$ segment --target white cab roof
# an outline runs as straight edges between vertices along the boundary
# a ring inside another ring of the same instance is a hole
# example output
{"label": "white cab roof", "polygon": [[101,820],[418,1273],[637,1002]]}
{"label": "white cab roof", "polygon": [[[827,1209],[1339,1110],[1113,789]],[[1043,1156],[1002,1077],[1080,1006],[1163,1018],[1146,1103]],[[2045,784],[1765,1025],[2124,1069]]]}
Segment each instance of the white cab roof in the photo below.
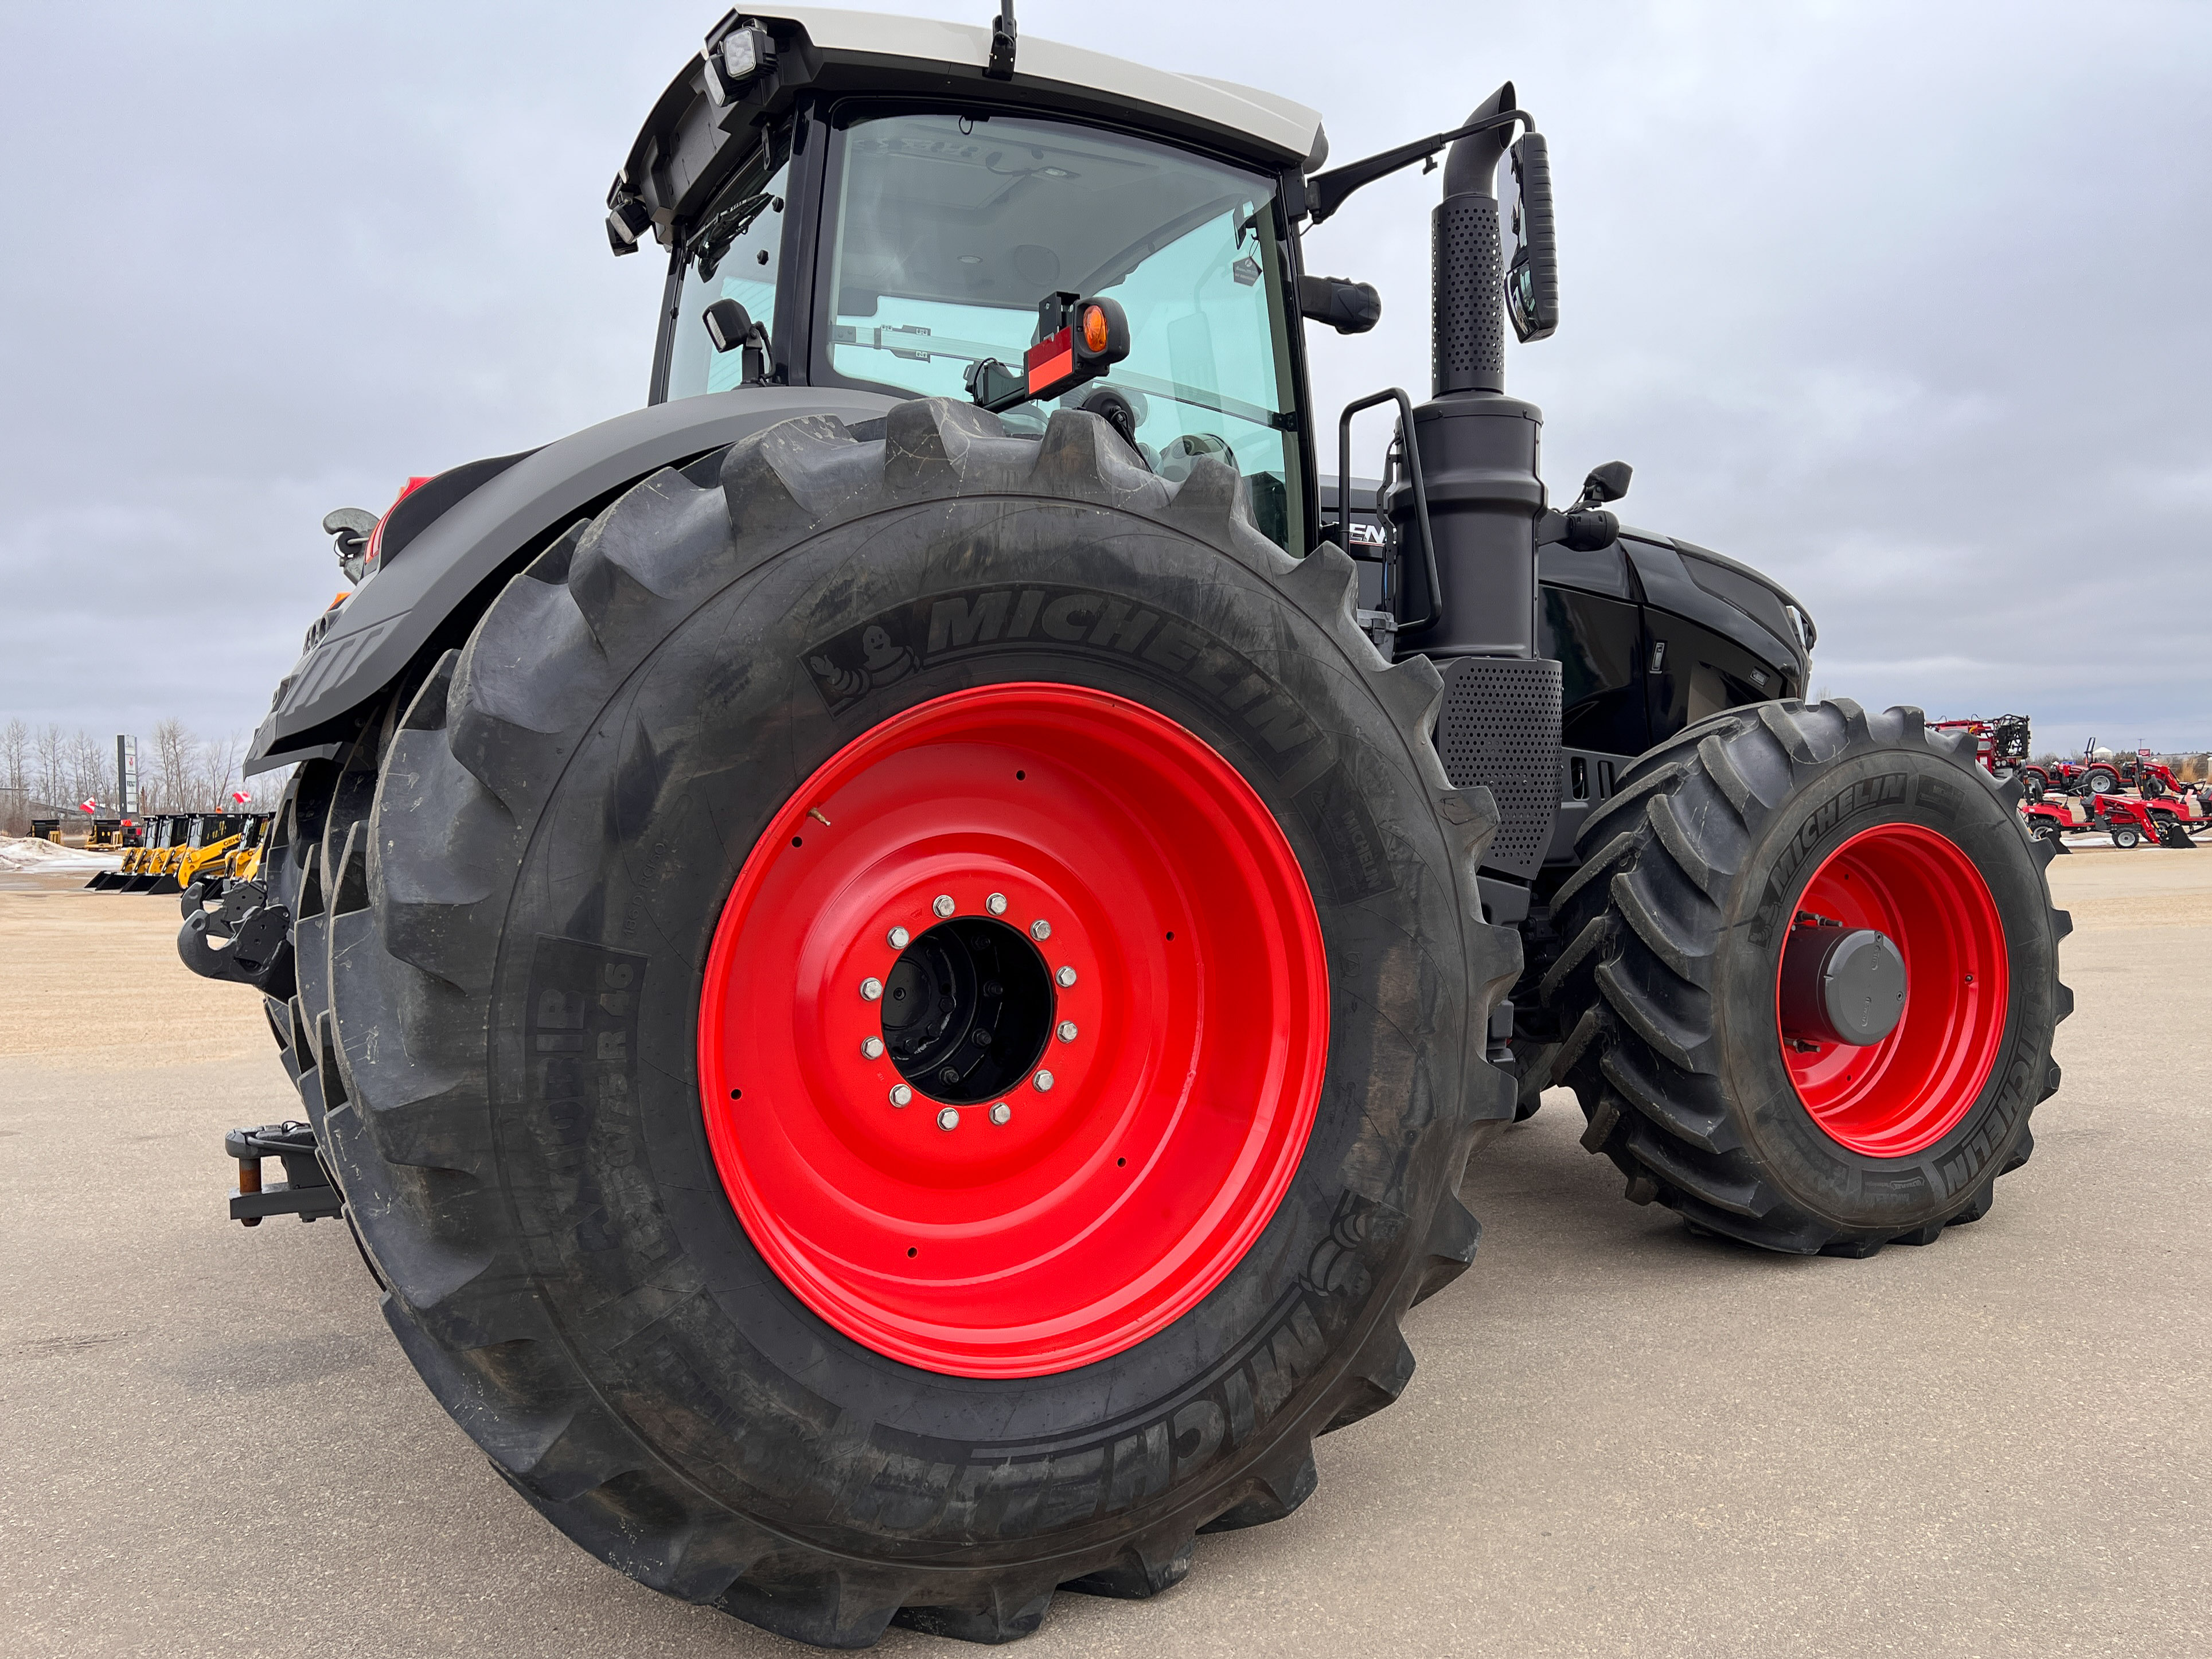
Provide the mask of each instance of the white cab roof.
{"label": "white cab roof", "polygon": [[[1315,168],[1326,154],[1320,113],[1285,97],[1211,77],[1175,74],[1023,32],[1018,34],[1016,70],[1021,79],[1088,88],[1138,104],[1183,112],[1215,125],[1252,136]],[[781,7],[756,15],[800,23],[816,47],[843,55],[947,63],[979,70],[988,63],[991,33],[988,24],[971,25],[838,9]]]}

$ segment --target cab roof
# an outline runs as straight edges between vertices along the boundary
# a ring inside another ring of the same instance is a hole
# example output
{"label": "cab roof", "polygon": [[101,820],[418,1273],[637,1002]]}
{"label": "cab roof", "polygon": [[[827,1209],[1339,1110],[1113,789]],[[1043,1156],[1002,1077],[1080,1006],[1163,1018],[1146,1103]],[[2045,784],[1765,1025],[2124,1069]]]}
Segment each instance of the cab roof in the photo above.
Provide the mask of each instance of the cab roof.
{"label": "cab roof", "polygon": [[1287,98],[1211,77],[1176,74],[1023,33],[1012,79],[989,78],[990,27],[845,9],[787,7],[742,15],[742,22],[766,30],[776,46],[775,67],[743,82],[732,103],[719,108],[708,98],[702,55],[695,54],[656,102],[615,182],[609,205],[629,199],[645,204],[659,240],[671,241],[675,223],[697,212],[732,166],[758,147],[755,130],[781,118],[807,93],[984,99],[1016,107],[1115,123],[1212,150],[1271,171],[1295,167],[1311,172],[1327,157],[1320,114]]}

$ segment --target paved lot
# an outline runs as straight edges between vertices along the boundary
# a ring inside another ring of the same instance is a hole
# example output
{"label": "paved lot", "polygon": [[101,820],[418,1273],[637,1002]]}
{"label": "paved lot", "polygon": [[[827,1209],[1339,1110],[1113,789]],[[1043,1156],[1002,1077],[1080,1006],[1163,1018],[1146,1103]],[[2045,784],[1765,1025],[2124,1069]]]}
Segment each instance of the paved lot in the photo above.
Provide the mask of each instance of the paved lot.
{"label": "paved lot", "polygon": [[[1203,1541],[1189,1581],[1146,1605],[1060,1597],[1025,1659],[1117,1655],[2034,1656],[2212,1653],[2212,1279],[2203,1234],[2212,1199],[2212,1115],[2201,1079],[2212,1017],[2212,853],[2084,851],[2054,866],[2054,890],[2078,922],[2063,959],[2080,1007],[2058,1039],[2067,1086],[2037,1114],[2038,1152],[1982,1224],[1866,1261],[1781,1260],[1692,1237],[1663,1214],[1621,1203],[1619,1176],[1577,1146],[1579,1118],[1565,1096],[1477,1162],[1468,1186],[1487,1233],[1474,1270],[1410,1319],[1420,1370],[1398,1407],[1321,1444],[1321,1491],[1286,1523]],[[174,900],[84,895],[16,878],[0,886],[0,1648],[11,1655],[796,1656],[805,1650],[628,1584],[556,1535],[499,1482],[402,1361],[340,1224],[228,1224],[222,1130],[285,1115],[292,1103],[251,997],[191,978],[173,960]],[[969,1650],[895,1631],[882,1652],[951,1656]]]}

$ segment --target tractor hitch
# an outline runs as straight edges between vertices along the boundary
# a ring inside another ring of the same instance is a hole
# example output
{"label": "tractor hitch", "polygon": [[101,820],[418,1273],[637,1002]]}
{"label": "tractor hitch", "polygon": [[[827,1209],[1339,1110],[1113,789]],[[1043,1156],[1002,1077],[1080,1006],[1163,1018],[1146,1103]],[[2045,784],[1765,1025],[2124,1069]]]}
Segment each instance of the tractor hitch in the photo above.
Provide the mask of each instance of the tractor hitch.
{"label": "tractor hitch", "polygon": [[[232,1130],[225,1136],[225,1151],[239,1165],[239,1192],[230,1200],[229,1216],[247,1227],[258,1226],[265,1217],[290,1213],[307,1222],[342,1213],[343,1199],[322,1165],[313,1127],[296,1120],[276,1124]],[[264,1186],[262,1177],[263,1161],[272,1156],[283,1160],[287,1181]]]}
{"label": "tractor hitch", "polygon": [[288,997],[293,990],[291,920],[288,907],[269,902],[266,887],[258,881],[228,881],[222,886],[220,906],[210,909],[205,904],[187,906],[177,946],[183,963],[202,977],[250,985],[270,996]]}

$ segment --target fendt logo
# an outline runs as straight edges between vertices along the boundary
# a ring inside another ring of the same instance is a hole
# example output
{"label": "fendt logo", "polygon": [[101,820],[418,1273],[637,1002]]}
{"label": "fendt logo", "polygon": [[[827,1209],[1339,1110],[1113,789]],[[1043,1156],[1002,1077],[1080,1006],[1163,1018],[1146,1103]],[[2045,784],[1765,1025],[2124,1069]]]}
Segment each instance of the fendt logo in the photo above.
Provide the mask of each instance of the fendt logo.
{"label": "fendt logo", "polygon": [[924,668],[991,651],[1061,649],[1140,660],[1162,670],[1250,731],[1262,759],[1279,778],[1299,775],[1293,788],[1321,773],[1334,757],[1334,746],[1272,676],[1211,635],[1124,599],[1078,588],[1021,585],[928,596],[878,614],[803,653],[805,665],[828,707],[835,714]]}

